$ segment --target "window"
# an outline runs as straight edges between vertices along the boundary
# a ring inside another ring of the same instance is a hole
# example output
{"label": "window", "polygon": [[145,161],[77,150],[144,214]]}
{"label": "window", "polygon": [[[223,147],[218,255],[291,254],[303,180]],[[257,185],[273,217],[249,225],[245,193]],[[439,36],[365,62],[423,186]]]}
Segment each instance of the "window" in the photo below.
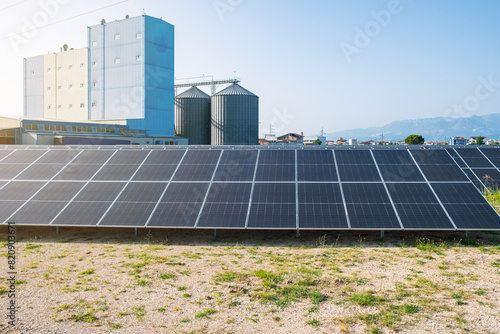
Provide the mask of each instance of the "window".
{"label": "window", "polygon": [[70,103],[68,106],[69,109],[72,109],[73,107],[72,103],[71,105]]}
{"label": "window", "polygon": [[80,86],[80,88],[84,88],[84,83],[81,83]]}
{"label": "window", "polygon": [[58,109],[61,109],[62,107],[62,105],[58,105]]}
{"label": "window", "polygon": [[137,33],[136,35],[136,39],[141,39],[142,37],[142,33]]}
{"label": "window", "polygon": [[68,68],[70,70],[74,67],[71,65],[69,65]]}
{"label": "window", "polygon": [[35,70],[32,70],[32,75],[35,75]]}
{"label": "window", "polygon": [[49,129],[51,130],[49,131],[56,131],[56,129],[55,125],[50,125]]}
{"label": "window", "polygon": [[58,90],[61,90],[62,88],[62,86],[58,86]]}
{"label": "window", "polygon": [[93,102],[92,105],[93,108],[97,107],[97,103]]}
{"label": "window", "polygon": [[119,64],[120,62],[120,58],[116,58],[115,60],[115,64]]}
{"label": "window", "polygon": [[85,66],[84,62],[83,64],[82,62],[80,65],[80,68],[84,68]]}
{"label": "window", "polygon": [[56,127],[56,131],[62,131],[62,126],[61,125],[57,125]]}
{"label": "window", "polygon": [[60,67],[58,67],[58,71],[61,71],[63,69]]}
{"label": "window", "polygon": [[44,126],[43,130],[46,131],[50,131],[50,126],[48,125],[44,125]]}
{"label": "window", "polygon": [[47,88],[47,91],[51,91],[51,87],[49,85]]}
{"label": "window", "polygon": [[97,41],[92,41],[92,46],[95,46],[93,47],[97,46]]}
{"label": "window", "polygon": [[136,58],[137,61],[139,61],[143,58],[142,57],[141,55],[137,55]]}
{"label": "window", "polygon": [[95,67],[97,66],[97,62],[93,61],[95,62],[92,62],[92,66]]}
{"label": "window", "polygon": [[50,110],[51,108],[50,104],[48,107],[47,105],[47,110]]}
{"label": "window", "polygon": [[83,104],[82,102],[80,105],[80,108],[84,108],[85,106],[84,102]]}
{"label": "window", "polygon": [[51,68],[47,68],[47,73],[50,73],[51,72]]}
{"label": "window", "polygon": [[74,86],[70,84],[68,87],[68,89],[72,89],[73,87]]}
{"label": "window", "polygon": [[92,85],[92,87],[97,87],[97,83],[95,82],[93,82]]}
{"label": "window", "polygon": [[119,40],[120,39],[120,35],[119,34],[115,34],[114,37],[115,40]]}

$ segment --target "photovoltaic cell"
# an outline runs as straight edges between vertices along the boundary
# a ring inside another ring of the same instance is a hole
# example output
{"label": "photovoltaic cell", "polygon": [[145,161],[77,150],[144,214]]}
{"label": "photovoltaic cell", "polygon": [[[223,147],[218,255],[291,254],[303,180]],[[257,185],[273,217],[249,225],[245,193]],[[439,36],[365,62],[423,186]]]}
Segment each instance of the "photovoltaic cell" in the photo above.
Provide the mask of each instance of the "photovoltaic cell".
{"label": "photovoltaic cell", "polygon": [[378,165],[402,165],[400,164],[407,165],[409,164],[414,166],[414,162],[407,150],[374,150],[373,153]]}
{"label": "photovoltaic cell", "polygon": [[131,203],[115,202],[109,211],[104,217],[102,221],[98,224],[101,226],[132,226],[136,227],[145,226],[146,223],[149,217],[156,205],[156,203]]}
{"label": "photovoltaic cell", "polygon": [[261,150],[259,158],[259,164],[278,165],[283,165],[287,164],[294,165],[295,163],[295,150],[275,150],[269,149],[271,150]]}
{"label": "photovoltaic cell", "polygon": [[160,203],[151,219],[150,223],[146,226],[157,227],[194,227],[201,207],[202,203]]}
{"label": "photovoltaic cell", "polygon": [[230,165],[220,164],[215,174],[214,181],[252,181],[255,171],[255,165]]}
{"label": "photovoltaic cell", "polygon": [[432,203],[437,204],[439,203],[436,197],[427,183],[386,183],[387,187],[392,198],[394,203],[405,204],[430,204]]}
{"label": "photovoltaic cell", "polygon": [[0,161],[6,157],[14,151],[12,150],[7,150],[3,149],[5,150],[0,150]]}
{"label": "photovoltaic cell", "polygon": [[72,164],[94,164],[101,165],[103,164],[113,155],[114,151],[112,150],[85,150],[73,160]]}
{"label": "photovoltaic cell", "polygon": [[400,164],[402,165],[379,165],[380,172],[385,182],[396,182],[419,181],[425,181],[419,169],[414,165],[406,165]]}
{"label": "photovoltaic cell", "polygon": [[168,184],[162,183],[129,183],[124,189],[120,196],[118,197],[117,201],[124,202],[135,203],[151,202],[156,203],[159,199]]}
{"label": "photovoltaic cell", "polygon": [[500,172],[497,171],[499,170],[493,169],[480,169],[474,168],[473,171],[486,187],[493,188],[493,189],[500,188]]}
{"label": "photovoltaic cell", "polygon": [[161,201],[162,202],[181,202],[185,203],[192,202],[203,202],[209,185],[206,183],[171,183],[168,187]]}
{"label": "photovoltaic cell", "polygon": [[95,226],[99,221],[106,211],[110,206],[113,202],[73,202],[68,205],[54,221],[51,225],[65,225],[88,226]]}
{"label": "photovoltaic cell", "polygon": [[291,183],[256,183],[254,189],[252,201],[254,203],[296,203],[296,195],[295,184]]}
{"label": "photovoltaic cell", "polygon": [[32,200],[41,201],[61,201],[66,202],[73,198],[77,193],[86,184],[82,182],[49,182],[38,194],[34,196]]}
{"label": "photovoltaic cell", "polygon": [[178,169],[174,177],[173,181],[210,181],[213,175],[217,165],[189,165],[181,164]]}
{"label": "photovoltaic cell", "polygon": [[442,208],[440,204],[396,204],[396,209],[398,212],[400,218],[405,229],[454,229],[453,225]]}
{"label": "photovoltaic cell", "polygon": [[373,203],[390,203],[390,200],[384,187],[382,183],[343,183],[342,186],[345,198],[346,203],[351,203],[353,204],[358,203],[362,204],[367,203],[375,204]]}
{"label": "photovoltaic cell", "polygon": [[238,203],[225,204],[223,203],[206,203],[199,220],[198,227],[209,228],[244,228],[245,226],[246,218],[248,210],[248,204]]}
{"label": "photovoltaic cell", "polygon": [[333,155],[331,150],[297,150],[297,160],[299,165],[335,165]]}
{"label": "photovoltaic cell", "polygon": [[342,196],[339,184],[333,183],[299,183],[298,186],[299,203],[303,204],[307,203],[328,204],[342,204],[343,202]]}
{"label": "photovoltaic cell", "polygon": [[62,164],[40,164],[36,163],[29,167],[18,176],[17,175],[16,180],[50,180],[59,172],[66,166]]}
{"label": "photovoltaic cell", "polygon": [[463,158],[484,158],[484,156],[478,148],[477,147],[475,148],[456,148],[455,151]]}
{"label": "photovoltaic cell", "polygon": [[498,229],[500,225],[500,218],[494,209],[488,204],[471,204],[467,205],[459,204],[446,204],[444,205],[458,229],[469,230],[487,230]]}
{"label": "photovoltaic cell", "polygon": [[152,152],[144,163],[146,165],[178,165],[184,154],[186,150],[157,150]]}
{"label": "photovoltaic cell", "polygon": [[37,160],[39,158],[44,154],[47,152],[43,150],[16,150],[15,152],[4,159],[3,158],[2,163],[15,163],[20,164],[25,163],[30,164]]}
{"label": "photovoltaic cell", "polygon": [[20,209],[17,213],[12,216],[11,221],[16,222],[16,224],[37,225],[45,225],[49,224],[64,207],[68,202],[42,201],[30,201]]}
{"label": "photovoltaic cell", "polygon": [[500,158],[489,158],[489,159],[493,165],[497,168],[500,168]]}
{"label": "photovoltaic cell", "polygon": [[495,158],[500,159],[500,149],[491,147],[480,147],[479,150],[490,159]]}
{"label": "photovoltaic cell", "polygon": [[338,179],[335,165],[334,164],[330,165],[298,165],[298,181],[338,181]]}
{"label": "photovoltaic cell", "polygon": [[74,164],[72,163],[65,168],[58,174],[52,179],[57,180],[76,180],[74,181],[84,180],[86,181],[91,179],[94,174],[101,168],[101,165],[79,164]]}
{"label": "photovoltaic cell", "polygon": [[359,164],[364,165],[362,164],[374,165],[375,163],[373,159],[369,150],[336,150],[335,153],[337,164],[342,165],[354,165]]}
{"label": "photovoltaic cell", "polygon": [[[0,201],[0,223],[4,223],[6,219],[12,215],[15,211],[25,203],[24,201]],[[10,222],[16,222],[11,219],[7,220]]]}
{"label": "photovoltaic cell", "polygon": [[370,181],[381,182],[380,175],[375,165],[338,165],[340,180],[344,182],[349,181]]}
{"label": "photovoltaic cell", "polygon": [[37,163],[63,164],[67,164],[68,163],[76,156],[81,152],[78,150],[50,150],[37,161]]}
{"label": "photovoltaic cell", "polygon": [[437,181],[469,181],[469,180],[462,170],[456,165],[421,165],[420,167],[422,171],[426,177],[430,182]]}
{"label": "photovoltaic cell", "polygon": [[115,165],[140,165],[145,159],[149,152],[145,150],[118,150],[109,161],[108,164]]}
{"label": "photovoltaic cell", "polygon": [[220,164],[237,165],[255,165],[258,153],[258,150],[224,150],[223,154],[220,161]]}
{"label": "photovoltaic cell", "polygon": [[132,181],[169,181],[178,165],[142,165],[134,176]]}
{"label": "photovoltaic cell", "polygon": [[352,229],[400,229],[400,226],[393,208],[390,204],[347,204],[348,213]]}
{"label": "photovoltaic cell", "polygon": [[495,167],[484,157],[481,157],[479,158],[463,158],[468,167],[472,168],[479,167],[487,168],[491,168]]}
{"label": "photovoltaic cell", "polygon": [[21,173],[24,170],[29,167],[29,164],[6,164],[0,163],[0,172],[1,170],[0,177],[1,179],[8,180],[12,179],[17,175]]}
{"label": "photovoltaic cell", "polygon": [[448,164],[455,165],[454,161],[446,151],[442,150],[433,150],[427,149],[429,150],[411,150],[411,153],[414,157],[416,161],[419,165],[439,165]]}
{"label": "photovoltaic cell", "polygon": [[295,181],[295,165],[286,165],[288,164],[280,165],[261,165],[260,162],[257,168],[256,177],[256,181]]}
{"label": "photovoltaic cell", "polygon": [[103,166],[101,170],[95,176],[92,180],[105,181],[128,181],[135,173],[139,166],[130,164],[118,165],[108,165]]}
{"label": "photovoltaic cell", "polygon": [[32,197],[34,193],[40,189],[46,182],[19,182],[13,181],[1,188],[0,191],[0,201],[6,201],[27,200]]}
{"label": "photovoltaic cell", "polygon": [[75,199],[75,201],[86,201],[90,202],[109,201],[111,202],[114,201],[126,184],[125,182],[91,182],[84,187]]}
{"label": "photovoltaic cell", "polygon": [[184,165],[189,164],[200,165],[207,164],[211,164],[215,165],[218,161],[221,154],[221,150],[189,150],[186,154],[182,163]]}
{"label": "photovoltaic cell", "polygon": [[432,186],[434,190],[440,199],[442,203],[449,204],[487,204],[486,200],[482,195],[472,184],[468,183],[433,183]]}
{"label": "photovoltaic cell", "polygon": [[250,183],[213,183],[211,187],[207,198],[207,202],[228,203],[246,203],[248,207],[248,205],[252,184]]}
{"label": "photovoltaic cell", "polygon": [[455,162],[461,167],[466,167],[466,165],[465,163],[459,154],[458,155],[454,149],[447,149],[445,150],[449,153],[453,160]]}
{"label": "photovoltaic cell", "polygon": [[344,204],[299,204],[299,227],[302,229],[347,229],[348,227]]}
{"label": "photovoltaic cell", "polygon": [[296,229],[296,208],[295,204],[270,204],[252,203],[249,216],[248,228],[283,229]]}

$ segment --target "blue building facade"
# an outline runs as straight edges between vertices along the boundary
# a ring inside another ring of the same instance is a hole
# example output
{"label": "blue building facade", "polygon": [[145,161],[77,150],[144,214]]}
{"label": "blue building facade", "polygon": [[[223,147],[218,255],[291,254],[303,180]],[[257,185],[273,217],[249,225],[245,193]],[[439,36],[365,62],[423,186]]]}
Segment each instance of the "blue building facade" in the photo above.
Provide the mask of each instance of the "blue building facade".
{"label": "blue building facade", "polygon": [[127,119],[127,124],[130,128],[145,130],[148,135],[174,135],[174,26],[160,19],[144,15],[142,16],[120,20],[88,27],[88,76],[89,98],[88,104],[90,120],[113,119]]}

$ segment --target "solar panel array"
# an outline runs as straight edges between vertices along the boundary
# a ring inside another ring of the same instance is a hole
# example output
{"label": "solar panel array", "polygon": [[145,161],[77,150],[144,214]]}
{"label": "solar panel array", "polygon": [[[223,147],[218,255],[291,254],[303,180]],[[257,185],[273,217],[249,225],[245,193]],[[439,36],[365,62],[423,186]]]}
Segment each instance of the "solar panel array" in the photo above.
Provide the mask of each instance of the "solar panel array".
{"label": "solar panel array", "polygon": [[339,148],[319,147],[289,147],[285,148],[253,146],[240,147],[40,147],[7,146],[0,148],[0,223],[15,222],[20,225],[144,227],[153,228],[267,229],[358,230],[500,230],[500,217],[480,192],[500,185],[500,149],[485,147],[474,148],[360,147]]}

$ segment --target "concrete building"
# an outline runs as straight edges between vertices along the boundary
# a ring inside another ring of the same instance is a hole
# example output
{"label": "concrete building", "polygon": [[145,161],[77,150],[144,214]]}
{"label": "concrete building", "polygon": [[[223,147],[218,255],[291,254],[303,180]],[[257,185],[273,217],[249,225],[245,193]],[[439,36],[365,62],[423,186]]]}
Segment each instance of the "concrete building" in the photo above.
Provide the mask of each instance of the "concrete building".
{"label": "concrete building", "polygon": [[149,135],[174,136],[174,27],[163,20],[144,15],[88,27],[88,47],[76,50],[66,50],[56,53],[24,59],[24,117],[29,118],[62,120],[69,121],[126,120],[126,124],[131,128],[145,131]]}
{"label": "concrete building", "polygon": [[468,139],[463,137],[451,137],[450,140],[450,145],[467,145],[468,141]]}
{"label": "concrete building", "polygon": [[297,144],[310,145],[317,145],[317,144],[318,139],[321,143],[318,145],[326,145],[326,137],[324,136],[303,136],[297,140]]}

